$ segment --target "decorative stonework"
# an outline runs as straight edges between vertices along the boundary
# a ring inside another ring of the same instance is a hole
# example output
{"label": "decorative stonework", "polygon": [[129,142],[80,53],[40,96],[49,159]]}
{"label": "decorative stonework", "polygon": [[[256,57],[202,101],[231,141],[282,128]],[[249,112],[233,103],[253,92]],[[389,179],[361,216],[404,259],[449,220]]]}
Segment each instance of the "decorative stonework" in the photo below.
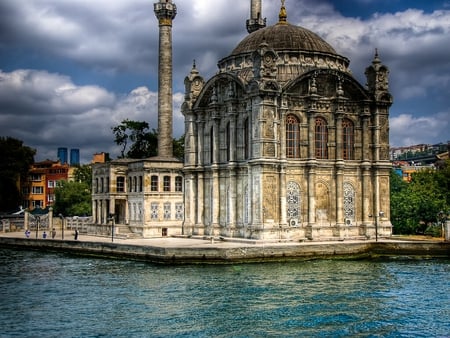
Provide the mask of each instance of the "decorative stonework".
{"label": "decorative stonework", "polygon": [[301,218],[301,196],[300,189],[299,185],[295,182],[291,181],[289,181],[287,187],[287,218],[290,219],[295,219],[300,220]]}
{"label": "decorative stonework", "polygon": [[355,220],[355,191],[353,187],[350,183],[346,182],[345,182],[343,187],[344,193],[344,203],[343,201],[344,215],[345,219],[354,220]]}
{"label": "decorative stonework", "polygon": [[[331,46],[311,32],[285,23],[253,32],[240,43],[229,56],[219,61],[219,72],[206,82],[198,94],[193,95],[192,86],[186,90],[186,104],[183,113],[188,121],[186,129],[186,149],[195,156],[186,157],[185,172],[189,175],[204,175],[204,179],[193,186],[187,197],[186,217],[193,219],[202,232],[229,236],[235,226],[237,236],[249,238],[279,239],[280,233],[287,238],[299,238],[322,239],[332,237],[370,235],[370,224],[375,220],[368,215],[380,205],[388,215],[389,185],[387,149],[389,138],[389,108],[392,101],[388,91],[387,70],[376,57],[367,73],[367,87],[357,82],[350,72],[348,59],[337,54]],[[344,233],[340,231],[345,220],[351,220],[353,226]],[[298,119],[294,127],[288,124],[288,116]],[[349,123],[343,128],[344,118]],[[212,179],[216,172],[218,179]]]}

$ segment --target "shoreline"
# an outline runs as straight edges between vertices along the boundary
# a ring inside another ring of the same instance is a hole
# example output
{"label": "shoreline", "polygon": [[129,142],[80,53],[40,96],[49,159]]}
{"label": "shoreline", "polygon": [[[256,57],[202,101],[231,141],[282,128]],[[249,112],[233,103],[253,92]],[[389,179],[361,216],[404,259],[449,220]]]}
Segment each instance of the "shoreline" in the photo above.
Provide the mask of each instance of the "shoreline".
{"label": "shoreline", "polygon": [[22,233],[0,233],[0,247],[6,248],[29,249],[47,252],[58,252],[75,254],[83,256],[136,260],[167,265],[184,264],[223,264],[273,262],[280,262],[300,260],[331,259],[371,259],[400,256],[406,258],[450,258],[450,242],[434,240],[408,240],[400,238],[382,238],[377,241],[373,240],[353,240],[314,242],[291,242],[245,241],[236,239],[220,238],[215,239],[178,237],[171,237],[144,239],[127,239],[102,237],[82,235],[77,240],[69,239],[47,239],[25,238]]}

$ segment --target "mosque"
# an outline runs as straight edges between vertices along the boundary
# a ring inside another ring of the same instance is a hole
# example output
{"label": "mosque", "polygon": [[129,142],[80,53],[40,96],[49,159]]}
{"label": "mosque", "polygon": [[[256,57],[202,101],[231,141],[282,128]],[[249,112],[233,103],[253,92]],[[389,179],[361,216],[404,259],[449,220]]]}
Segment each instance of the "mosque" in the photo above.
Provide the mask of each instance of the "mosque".
{"label": "mosque", "polygon": [[[161,0],[154,5],[160,28],[159,89],[159,157],[141,160],[119,160],[93,165],[94,188],[99,179],[110,182],[107,193],[93,193],[94,223],[103,224],[110,213],[131,230],[145,237],[171,235],[204,236],[269,240],[340,240],[352,238],[374,238],[390,236],[393,232],[390,220],[389,179],[391,168],[389,157],[389,111],[392,101],[388,86],[388,68],[382,64],[377,52],[372,62],[366,69],[367,84],[363,86],[351,75],[348,58],[338,54],[331,45],[309,30],[289,23],[285,1],[281,1],[278,23],[268,27],[262,13],[262,0],[250,0],[250,17],[247,21],[248,35],[225,57],[218,62],[219,71],[209,79],[203,79],[195,65],[185,79],[185,100],[181,108],[185,119],[185,158],[183,164],[173,158],[168,140],[172,141],[172,62],[171,27],[176,14],[176,5],[170,0]],[[122,177],[124,193],[116,194],[117,175]],[[179,189],[170,187],[173,180],[178,180]],[[169,188],[165,191],[165,181],[169,180]]]}

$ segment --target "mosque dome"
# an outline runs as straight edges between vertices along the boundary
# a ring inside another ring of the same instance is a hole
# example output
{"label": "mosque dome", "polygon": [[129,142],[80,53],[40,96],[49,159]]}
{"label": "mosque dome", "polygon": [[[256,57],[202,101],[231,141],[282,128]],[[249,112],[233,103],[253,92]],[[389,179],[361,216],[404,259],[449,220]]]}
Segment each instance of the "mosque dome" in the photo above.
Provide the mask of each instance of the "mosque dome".
{"label": "mosque dome", "polygon": [[276,51],[294,51],[319,52],[329,54],[337,54],[333,47],[316,34],[309,30],[302,27],[293,25],[288,23],[279,23],[275,25],[260,29],[250,34],[242,40],[232,52],[231,55],[234,56],[245,53],[252,52],[260,48],[261,44],[265,43]]}
{"label": "mosque dome", "polygon": [[278,23],[268,27],[260,28],[252,32],[241,41],[228,56],[219,61],[218,65],[221,73],[226,72],[235,74],[245,82],[251,81],[257,73],[254,68],[253,58],[255,52],[260,52],[264,50],[272,50],[276,53],[277,57],[276,63],[277,71],[276,79],[282,84],[292,80],[301,75],[312,70],[319,69],[332,69],[350,73],[348,59],[338,54],[335,49],[317,34],[305,28],[291,24],[287,20],[287,15],[284,5],[280,11]]}

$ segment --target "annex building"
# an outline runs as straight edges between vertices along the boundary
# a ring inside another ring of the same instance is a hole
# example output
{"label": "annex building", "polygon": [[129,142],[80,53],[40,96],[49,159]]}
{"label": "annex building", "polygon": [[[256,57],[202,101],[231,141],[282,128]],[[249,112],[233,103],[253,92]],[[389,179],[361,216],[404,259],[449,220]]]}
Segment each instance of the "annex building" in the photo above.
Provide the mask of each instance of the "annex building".
{"label": "annex building", "polygon": [[[391,169],[389,158],[389,111],[392,101],[388,85],[388,68],[382,63],[377,53],[366,71],[367,85],[363,86],[351,75],[348,58],[338,54],[331,45],[309,30],[289,23],[283,0],[276,25],[267,27],[262,15],[262,0],[250,0],[250,17],[247,21],[248,35],[225,57],[218,62],[219,72],[210,79],[203,79],[195,65],[185,80],[185,101],[182,108],[185,119],[185,162],[180,164],[166,156],[166,162],[147,160],[112,161],[93,168],[94,181],[102,171],[110,189],[107,193],[93,193],[93,200],[98,222],[104,222],[107,213],[116,214],[117,198],[110,202],[118,180],[110,178],[119,173],[125,185],[119,208],[123,217],[116,221],[132,222],[142,235],[170,235],[174,234],[280,240],[323,240],[383,236],[390,236],[392,232],[389,211],[389,177]],[[158,193],[152,190],[152,176],[158,176],[160,182],[167,176],[173,180],[182,177],[182,191],[171,190],[172,194],[164,194],[164,183],[160,183]],[[173,13],[174,4],[169,0],[160,0],[154,8],[165,8],[164,13]],[[161,29],[171,27],[173,15],[159,20]],[[161,55],[168,46],[160,41],[160,71],[167,58]],[[165,219],[165,206],[170,203],[170,217]],[[172,93],[160,93],[160,101]],[[166,81],[160,84],[160,89],[171,84]],[[158,221],[153,216],[157,207]],[[134,176],[138,182],[135,190]]]}

